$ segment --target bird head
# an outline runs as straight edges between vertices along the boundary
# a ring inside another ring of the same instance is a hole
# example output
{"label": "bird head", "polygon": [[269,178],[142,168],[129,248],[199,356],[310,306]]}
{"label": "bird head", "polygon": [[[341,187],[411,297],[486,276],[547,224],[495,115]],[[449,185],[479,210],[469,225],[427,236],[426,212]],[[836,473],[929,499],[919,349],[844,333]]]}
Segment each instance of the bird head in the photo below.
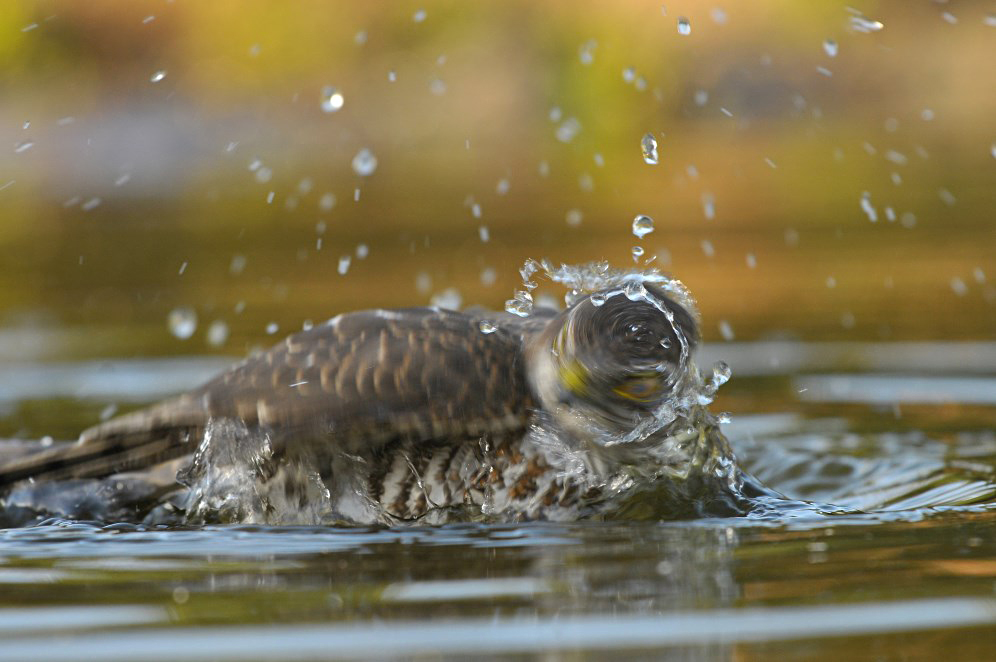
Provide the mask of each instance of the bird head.
{"label": "bird head", "polygon": [[[674,420],[688,390],[700,381],[690,357],[698,341],[698,329],[691,304],[679,283],[671,280],[672,292],[666,291],[666,285],[634,279],[617,287],[598,290],[582,297],[552,321],[534,340],[529,350],[531,383],[543,407],[560,426],[582,438],[595,439],[605,445],[642,437]],[[685,300],[685,306],[678,304],[676,295]]]}

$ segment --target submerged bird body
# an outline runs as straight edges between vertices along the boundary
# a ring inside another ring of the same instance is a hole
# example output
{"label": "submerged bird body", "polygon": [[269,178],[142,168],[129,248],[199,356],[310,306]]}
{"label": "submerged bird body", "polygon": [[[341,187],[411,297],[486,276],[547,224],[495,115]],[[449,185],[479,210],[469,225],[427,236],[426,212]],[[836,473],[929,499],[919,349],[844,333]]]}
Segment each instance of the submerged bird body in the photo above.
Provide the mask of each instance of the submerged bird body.
{"label": "submerged bird body", "polygon": [[540,309],[524,319],[508,313],[459,312],[430,308],[350,313],[290,337],[188,393],[84,431],[78,444],[58,446],[0,461],[0,493],[5,504],[54,512],[53,502],[115,503],[114,516],[155,521],[230,521],[288,523],[357,523],[434,522],[475,519],[563,519],[651,508],[655,517],[737,511],[737,472],[728,445],[702,404],[703,382],[691,358],[698,334],[688,297],[675,281],[648,282],[641,276],[582,295],[564,313]]}

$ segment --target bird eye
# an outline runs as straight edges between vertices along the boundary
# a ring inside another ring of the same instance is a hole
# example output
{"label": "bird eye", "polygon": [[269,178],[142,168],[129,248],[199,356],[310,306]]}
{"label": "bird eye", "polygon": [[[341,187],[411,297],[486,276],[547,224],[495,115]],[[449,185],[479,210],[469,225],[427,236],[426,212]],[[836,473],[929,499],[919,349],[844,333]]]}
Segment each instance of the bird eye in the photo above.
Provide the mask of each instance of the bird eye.
{"label": "bird eye", "polygon": [[651,402],[657,399],[661,391],[662,387],[661,381],[656,377],[639,376],[628,378],[619,386],[614,389],[615,393],[627,399],[639,402]]}

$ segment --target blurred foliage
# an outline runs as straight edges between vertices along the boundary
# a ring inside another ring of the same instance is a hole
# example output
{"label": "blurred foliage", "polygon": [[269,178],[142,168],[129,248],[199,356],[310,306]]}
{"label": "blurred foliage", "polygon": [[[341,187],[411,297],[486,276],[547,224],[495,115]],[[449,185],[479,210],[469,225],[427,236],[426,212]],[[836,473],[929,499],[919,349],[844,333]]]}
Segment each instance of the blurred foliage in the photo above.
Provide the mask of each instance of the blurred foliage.
{"label": "blurred foliage", "polygon": [[[739,341],[774,336],[856,339],[992,338],[996,327],[994,228],[996,108],[992,74],[994,17],[989,3],[736,1],[696,2],[388,2],[5,1],[0,8],[0,204],[0,327],[85,327],[95,343],[71,353],[116,355],[220,351],[237,354],[267,340],[266,325],[275,321],[283,332],[352,307],[416,305],[454,287],[464,302],[500,306],[518,282],[517,268],[526,257],[630,264],[631,218],[640,212],[655,217],[657,230],[641,243],[659,264],[689,284],[701,304],[706,339],[719,340],[718,322],[725,319]],[[179,305],[196,307],[203,323],[192,341],[172,338],[165,322],[169,310]],[[221,349],[207,346],[203,333],[212,319],[223,320],[233,331]],[[661,164],[644,164],[638,143],[650,131],[660,140]],[[345,103],[339,112],[323,113],[319,99],[327,85],[341,89]],[[365,147],[379,162],[371,177],[357,176],[350,162]],[[856,30],[857,12],[884,25],[877,32]],[[556,134],[571,117],[581,128],[569,142]],[[677,18],[688,17],[691,33],[679,35]]]}

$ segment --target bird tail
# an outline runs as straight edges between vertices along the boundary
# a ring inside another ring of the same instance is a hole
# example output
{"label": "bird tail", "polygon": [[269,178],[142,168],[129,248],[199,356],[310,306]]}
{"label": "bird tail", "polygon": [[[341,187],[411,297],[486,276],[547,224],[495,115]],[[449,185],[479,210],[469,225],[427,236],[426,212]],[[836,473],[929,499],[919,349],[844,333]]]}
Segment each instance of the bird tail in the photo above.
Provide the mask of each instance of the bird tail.
{"label": "bird tail", "polygon": [[0,456],[0,489],[27,479],[49,481],[72,478],[97,478],[135,469],[146,468],[191,452],[189,441],[192,431],[173,429],[114,435],[67,444],[42,447],[39,441],[26,447],[22,444],[18,452],[11,457]]}
{"label": "bird tail", "polygon": [[126,471],[142,469],[191,453],[205,424],[205,415],[190,398],[180,397],[111,420],[84,431],[77,443],[62,443],[45,447],[40,444],[21,444],[16,452],[6,454],[0,450],[0,489],[26,479],[50,481],[71,478],[99,478]]}

